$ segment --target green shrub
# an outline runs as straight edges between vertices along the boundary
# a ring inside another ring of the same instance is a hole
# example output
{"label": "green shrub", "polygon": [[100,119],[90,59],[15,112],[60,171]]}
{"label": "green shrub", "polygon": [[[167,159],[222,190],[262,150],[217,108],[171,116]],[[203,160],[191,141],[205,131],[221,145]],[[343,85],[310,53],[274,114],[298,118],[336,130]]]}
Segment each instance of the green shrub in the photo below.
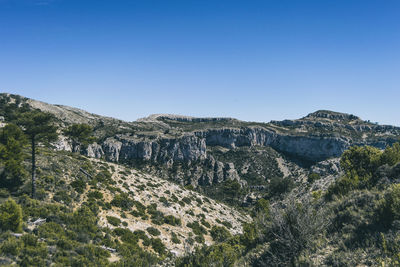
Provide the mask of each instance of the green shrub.
{"label": "green shrub", "polygon": [[137,201],[133,200],[134,205],[136,208],[137,209],[132,211],[129,213],[136,217],[147,217],[146,214],[146,207],[141,203]]}
{"label": "green shrub", "polygon": [[81,236],[87,235],[91,235],[92,236],[98,231],[97,222],[97,217],[89,207],[85,206],[81,206],[81,208],[74,212],[71,217],[69,223],[70,223],[69,228],[73,231],[75,231],[78,235],[81,234]]}
{"label": "green shrub", "polygon": [[227,221],[223,221],[222,223],[225,227],[229,229],[232,228],[232,224],[231,223]]}
{"label": "green shrub", "polygon": [[313,199],[313,201],[319,201],[317,200],[321,199],[322,195],[323,195],[323,191],[321,190],[315,190],[317,191],[313,191],[312,190],[311,195]]}
{"label": "green shrub", "polygon": [[163,196],[159,198],[159,201],[163,203],[164,205],[168,205],[168,200]]}
{"label": "green shrub", "polygon": [[132,232],[128,229],[124,228],[118,228],[120,227],[116,228],[115,227],[114,232],[119,236],[120,236],[122,241],[131,244],[137,244],[138,238],[139,240],[139,235],[134,232]]}
{"label": "green shrub", "polygon": [[100,191],[96,190],[94,191],[92,191],[88,193],[88,198],[92,198],[100,200],[103,199],[103,195]]}
{"label": "green shrub", "polygon": [[171,197],[171,201],[175,203],[177,203],[179,201],[178,197],[174,194],[172,194]]}
{"label": "green shrub", "polygon": [[157,211],[157,204],[155,203],[153,203],[148,206],[147,207],[147,212],[150,214],[156,213]]}
{"label": "green shrub", "polygon": [[38,236],[49,240],[55,240],[59,238],[65,234],[63,227],[58,224],[54,222],[47,222],[38,227]]}
{"label": "green shrub", "polygon": [[66,239],[68,238],[62,237],[59,239],[58,239],[56,244],[57,246],[58,247],[64,250],[69,250],[73,249],[74,245],[74,243],[70,240]]}
{"label": "green shrub", "polygon": [[155,225],[160,225],[164,224],[165,220],[164,215],[162,212],[155,210],[157,211],[152,212],[151,215],[151,219],[152,223],[157,224]]}
{"label": "green shrub", "polygon": [[194,223],[187,223],[187,227],[188,227],[192,229],[194,234],[196,235],[200,235],[207,234],[207,230],[196,221],[192,222]]}
{"label": "green shrub", "polygon": [[143,245],[148,246],[150,245],[150,240],[149,238],[143,230],[135,230],[134,233],[138,238],[143,240]]}
{"label": "green shrub", "polygon": [[21,242],[14,237],[10,237],[1,243],[0,248],[1,254],[3,254],[8,255],[6,254],[17,256],[22,248],[22,246]]}
{"label": "green shrub", "polygon": [[222,189],[224,196],[231,200],[232,200],[236,199],[239,194],[240,194],[241,186],[239,182],[235,180],[226,180],[222,185]]}
{"label": "green shrub", "polygon": [[347,150],[343,153],[341,157],[340,164],[341,168],[346,172],[355,172],[360,178],[366,176],[370,175],[375,172],[375,171],[380,164],[380,159],[382,152],[378,149],[373,147],[367,146],[360,147],[358,146],[354,146]]}
{"label": "green shrub", "polygon": [[46,244],[43,242],[38,242],[38,241],[37,237],[31,234],[26,234],[21,237],[23,244],[24,242],[23,250],[21,250],[20,255],[20,261],[18,262],[20,266],[45,266],[45,259],[47,258],[48,250]]}
{"label": "green shrub", "polygon": [[35,235],[31,234],[26,234],[22,236],[22,240],[25,246],[30,246],[34,247],[36,246],[38,242],[38,238]]}
{"label": "green shrub", "polygon": [[[242,247],[237,245],[233,245],[226,243],[223,243],[215,245],[209,247],[205,246],[196,249],[196,251],[190,255],[183,257],[177,259],[175,265],[179,267],[194,266],[199,266],[203,267],[210,266],[223,266],[232,267],[241,255],[242,251]],[[258,266],[266,266],[262,264]]]}
{"label": "green shrub", "polygon": [[111,201],[111,205],[118,207],[119,207],[122,209],[129,209],[133,206],[134,202],[133,201],[129,196],[127,193],[122,193],[115,195],[113,200]]}
{"label": "green shrub", "polygon": [[149,234],[153,236],[157,236],[161,234],[161,232],[156,228],[152,227],[148,227],[146,230]]}
{"label": "green shrub", "polygon": [[269,198],[278,196],[280,197],[284,194],[291,191],[294,187],[295,185],[293,179],[290,177],[283,177],[285,178],[279,177],[272,177],[270,181],[268,189],[268,193],[267,195]]}
{"label": "green shrub", "polygon": [[400,184],[395,184],[393,185],[392,185],[386,199],[388,205],[391,211],[393,219],[396,220],[400,220]]}
{"label": "green shrub", "polygon": [[178,237],[174,232],[171,232],[171,241],[175,244],[180,244],[181,242],[181,241]]}
{"label": "green shrub", "polygon": [[382,153],[381,158],[381,164],[387,164],[390,166],[392,166],[399,162],[400,162],[400,143],[396,143],[391,147],[386,147],[385,151]]}
{"label": "green shrub", "polygon": [[83,193],[86,187],[86,182],[82,180],[76,180],[72,182],[71,183],[70,185],[77,191],[75,192],[82,193]]}
{"label": "green shrub", "polygon": [[36,194],[36,199],[40,200],[44,200],[48,195],[48,192],[42,188],[38,188],[40,189],[37,189]]}
{"label": "green shrub", "polygon": [[387,227],[395,220],[400,220],[400,184],[393,184],[385,195],[383,201],[381,202],[380,209],[380,221]]}
{"label": "green shrub", "polygon": [[222,242],[226,240],[231,237],[231,235],[228,230],[224,227],[220,226],[216,226],[214,225],[210,231],[211,237],[212,237],[214,241],[218,242]]}
{"label": "green shrub", "polygon": [[201,224],[208,228],[210,228],[211,227],[210,223],[205,220],[203,217],[201,220]]}
{"label": "green shrub", "polygon": [[166,247],[165,246],[159,238],[154,238],[152,239],[151,240],[151,244],[154,251],[161,255],[165,254]]}
{"label": "green shrub", "polygon": [[21,206],[16,203],[13,199],[9,198],[9,199],[0,205],[0,228],[4,231],[10,230],[16,232],[22,232],[22,211]]}
{"label": "green shrub", "polygon": [[181,221],[180,219],[175,217],[171,215],[168,215],[164,217],[164,222],[167,224],[174,226],[181,225]]}
{"label": "green shrub", "polygon": [[203,203],[202,199],[197,197],[196,199],[195,199],[198,204],[198,205],[202,205]]}
{"label": "green shrub", "polygon": [[191,204],[191,199],[187,197],[183,197],[182,200],[183,202],[187,204]]}
{"label": "green shrub", "polygon": [[53,199],[54,201],[61,202],[68,205],[69,204],[71,203],[72,199],[66,190],[60,190],[54,194]]}
{"label": "green shrub", "polygon": [[254,223],[250,224],[251,223],[244,223],[243,226],[243,233],[240,237],[241,244],[242,244],[248,249],[250,249],[254,243],[257,237],[256,226]]}
{"label": "green shrub", "polygon": [[347,193],[360,187],[360,179],[356,172],[352,171],[353,172],[349,172],[345,175],[340,178],[333,184],[329,186],[326,194],[326,198],[328,199],[332,199],[332,196],[337,195],[343,196],[347,194]]}
{"label": "green shrub", "polygon": [[111,216],[106,216],[107,220],[111,225],[115,226],[119,226],[121,224],[121,220],[119,218]]}
{"label": "green shrub", "polygon": [[100,182],[106,184],[115,184],[115,181],[112,180],[112,176],[111,173],[106,170],[102,170],[102,171],[98,173],[95,177],[95,181],[98,182]]}
{"label": "green shrub", "polygon": [[190,185],[186,185],[184,188],[188,190],[194,190],[194,189],[193,185],[189,184]]}
{"label": "green shrub", "polygon": [[8,198],[10,196],[10,192],[6,189],[4,188],[0,188],[0,198]]}
{"label": "green shrub", "polygon": [[268,200],[261,198],[256,202],[255,209],[256,213],[259,213],[263,215],[264,216],[268,217],[269,215],[269,204]]}
{"label": "green shrub", "polygon": [[204,236],[202,235],[196,235],[194,239],[197,243],[202,244],[205,242]]}

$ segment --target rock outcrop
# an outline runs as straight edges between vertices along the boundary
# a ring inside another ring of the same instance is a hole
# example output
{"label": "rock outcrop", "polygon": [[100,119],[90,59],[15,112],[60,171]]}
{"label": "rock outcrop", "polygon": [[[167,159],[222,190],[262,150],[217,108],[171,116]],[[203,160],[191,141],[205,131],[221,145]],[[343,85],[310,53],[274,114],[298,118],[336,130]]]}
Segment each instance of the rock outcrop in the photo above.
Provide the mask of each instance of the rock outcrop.
{"label": "rock outcrop", "polygon": [[144,138],[138,138],[122,135],[118,135],[108,138],[101,144],[100,148],[98,144],[90,145],[88,151],[89,156],[101,157],[104,156],[107,160],[115,162],[128,162],[132,160],[138,160],[149,161],[155,163],[166,163],[171,164],[175,161],[187,162],[205,159],[206,157],[206,147],[205,140],[198,138],[192,134],[188,134],[178,138],[165,138],[161,137],[152,140]]}
{"label": "rock outcrop", "polygon": [[[20,101],[24,102],[33,107],[53,114],[57,117],[60,128],[75,123],[87,123],[94,127],[94,136],[100,141],[88,146],[85,152],[88,156],[105,159],[115,162],[133,163],[139,161],[168,168],[176,168],[177,163],[183,166],[179,174],[172,174],[178,177],[190,176],[192,185],[197,183],[207,185],[218,183],[227,179],[241,180],[231,161],[220,162],[207,153],[207,147],[222,147],[230,150],[241,147],[270,147],[282,154],[290,155],[314,164],[327,159],[339,157],[348,148],[352,145],[370,145],[382,148],[399,140],[400,127],[379,125],[365,121],[354,115],[324,110],[317,111],[297,120],[272,121],[268,123],[245,122],[230,118],[198,118],[178,115],[158,114],[133,122],[126,122],[93,114],[74,108],[57,105],[52,105],[38,101],[19,97]],[[56,144],[57,149],[71,150],[70,143],[64,138]],[[16,96],[1,93],[0,97],[9,102],[15,101]]]}
{"label": "rock outcrop", "polygon": [[249,128],[233,129],[229,128],[208,130],[196,132],[196,136],[206,139],[206,144],[212,146],[222,146],[228,148],[233,148],[243,146],[270,146],[280,152],[288,154],[308,160],[313,162],[317,162],[332,157],[339,157],[350,145],[350,141],[345,138],[335,137],[302,136],[277,133],[271,130],[260,127],[247,127]]}

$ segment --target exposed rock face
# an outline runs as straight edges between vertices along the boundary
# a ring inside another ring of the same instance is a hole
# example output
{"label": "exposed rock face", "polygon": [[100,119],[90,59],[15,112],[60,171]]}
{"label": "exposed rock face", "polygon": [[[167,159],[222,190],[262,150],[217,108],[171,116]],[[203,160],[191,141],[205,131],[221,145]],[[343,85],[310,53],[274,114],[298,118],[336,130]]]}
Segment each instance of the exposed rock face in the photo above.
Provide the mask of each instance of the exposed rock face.
{"label": "exposed rock face", "polygon": [[60,136],[58,140],[54,144],[55,149],[61,151],[59,150],[72,151],[72,146],[69,141],[65,136]]}
{"label": "exposed rock face", "polygon": [[172,138],[160,137],[153,139],[132,137],[127,135],[118,135],[114,137],[107,138],[101,145],[95,144],[88,145],[87,154],[89,156],[99,158],[104,156],[108,160],[115,162],[128,162],[132,160],[143,160],[151,163],[164,164],[171,167],[174,162],[183,162],[189,164],[194,161],[201,161],[207,170],[193,170],[192,176],[196,172],[199,179],[198,183],[204,185],[209,185],[223,181],[227,179],[233,179],[240,180],[238,175],[232,163],[224,163],[216,161],[213,157],[206,155],[206,146],[220,146],[228,148],[233,148],[243,146],[270,146],[278,151],[286,153],[312,161],[317,162],[332,157],[338,157],[351,143],[347,140],[342,138],[332,137],[296,136],[278,134],[271,130],[260,127],[249,127],[239,129],[233,128],[213,129],[187,134],[177,138]]}
{"label": "exposed rock face", "polygon": [[226,180],[236,180],[241,183],[245,183],[240,178],[237,172],[233,163],[223,163],[214,159],[211,155],[208,155],[204,163],[206,170],[200,170],[198,177],[198,184],[203,186],[221,183]]}
{"label": "exposed rock face", "polygon": [[123,162],[126,161],[138,159],[146,161],[150,161],[156,163],[167,163],[171,164],[175,161],[179,161],[186,162],[204,159],[206,158],[206,147],[205,140],[190,134],[179,138],[158,138],[153,140],[132,138],[128,136],[120,135],[106,139],[102,145],[102,149],[107,160],[118,162],[119,161]]}
{"label": "exposed rock face", "polygon": [[276,150],[315,162],[323,160],[332,157],[337,157],[341,155],[345,149],[349,148],[350,141],[343,138],[333,137],[324,137],[302,136],[279,134],[264,128],[248,127],[250,128],[234,129],[228,128],[220,129],[216,129],[196,132],[196,135],[206,139],[206,144],[213,146],[221,146],[229,148],[233,148],[243,146],[252,146],[256,145],[263,146],[270,146]]}
{"label": "exposed rock face", "polygon": [[95,158],[100,158],[104,156],[104,152],[102,148],[99,144],[95,143],[88,145],[87,151],[86,152],[87,156]]}
{"label": "exposed rock face", "polygon": [[[227,180],[236,180],[242,183],[233,163],[223,163],[216,160],[210,155],[206,155],[206,139],[197,137],[193,133],[176,139],[164,138],[160,138],[152,140],[140,140],[130,137],[121,135],[111,138],[106,139],[101,146],[95,143],[88,146],[87,153],[88,156],[98,158],[105,157],[107,160],[115,162],[128,162],[132,160],[140,160],[151,163],[163,164],[170,168],[174,163],[180,162],[186,164],[187,168],[186,173],[182,171],[175,175],[183,177],[176,177],[177,180],[182,180],[186,174],[190,174],[190,183],[195,186],[199,185],[210,185]],[[190,165],[192,161],[201,162],[205,168]]]}
{"label": "exposed rock face", "polygon": [[276,138],[270,145],[275,149],[279,151],[293,155],[313,162],[317,162],[332,157],[337,157],[341,155],[350,145],[350,141],[343,138],[329,137],[298,136],[281,135]]}
{"label": "exposed rock face", "polygon": [[150,161],[156,163],[172,163],[176,161],[188,162],[198,160],[206,159],[206,147],[205,140],[192,135],[186,135],[180,138],[175,139],[171,138],[158,138],[153,140],[145,139],[139,139],[123,135],[116,135],[118,136],[108,138],[100,145],[96,143],[88,145],[87,156],[99,158],[104,156],[107,160],[115,162],[121,162],[139,159],[145,161]]}
{"label": "exposed rock face", "polygon": [[202,131],[195,132],[196,136],[207,139],[206,140],[207,145],[214,146],[222,146],[228,148],[233,148],[243,146],[248,146],[259,145],[263,146],[271,144],[274,139],[276,138],[276,134],[272,131],[264,128],[248,127],[249,128],[231,128],[213,129]]}
{"label": "exposed rock face", "polygon": [[[92,144],[88,146],[87,155],[98,158],[105,157],[108,161],[119,162],[129,162],[133,160],[139,160],[153,164],[160,164],[170,168],[176,163],[184,164],[186,170],[180,170],[168,175],[178,181],[185,181],[195,186],[199,185],[206,186],[220,183],[226,180],[238,180],[243,186],[246,182],[241,179],[233,163],[229,162],[221,162],[206,153],[206,146],[221,146],[230,149],[245,146],[270,146],[278,151],[286,153],[315,162],[332,157],[338,157],[350,145],[349,141],[341,138],[331,137],[296,136],[278,134],[271,130],[260,127],[249,127],[240,129],[234,128],[212,129],[185,134],[177,138],[168,138],[163,136],[155,138],[139,138],[135,136],[123,135],[108,138],[101,144]],[[197,161],[195,165],[190,164]],[[188,181],[186,177],[191,177]]]}

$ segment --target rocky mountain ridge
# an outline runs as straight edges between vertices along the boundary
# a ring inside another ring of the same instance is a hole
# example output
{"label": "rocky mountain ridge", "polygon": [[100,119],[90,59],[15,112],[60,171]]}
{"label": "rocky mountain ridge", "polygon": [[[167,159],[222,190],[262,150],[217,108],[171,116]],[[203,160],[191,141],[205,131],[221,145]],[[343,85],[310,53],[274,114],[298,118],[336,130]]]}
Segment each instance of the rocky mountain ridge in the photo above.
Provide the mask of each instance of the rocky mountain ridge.
{"label": "rocky mountain ridge", "polygon": [[[97,143],[90,144],[85,151],[86,155],[97,158],[104,158],[113,162],[152,165],[158,171],[162,167],[164,176],[170,178],[182,184],[203,185],[210,185],[227,180],[236,180],[243,185],[247,182],[241,178],[232,162],[221,162],[215,159],[212,153],[208,153],[208,148],[221,147],[231,150],[242,147],[248,148],[255,147],[270,147],[281,155],[307,162],[311,165],[332,158],[338,157],[348,148],[353,145],[371,145],[382,149],[400,139],[400,128],[393,126],[377,125],[361,119],[354,115],[322,110],[310,114],[297,120],[272,121],[268,123],[245,122],[230,118],[198,118],[176,115],[160,114],[152,115],[134,122],[126,122],[89,113],[82,110],[58,105],[53,105],[30,99],[19,97],[21,102],[55,115],[63,127],[72,123],[86,123],[92,125],[94,129],[94,134],[98,139]],[[68,139],[61,138],[57,145],[60,150],[71,150]],[[17,96],[2,93],[1,98],[10,101]]]}

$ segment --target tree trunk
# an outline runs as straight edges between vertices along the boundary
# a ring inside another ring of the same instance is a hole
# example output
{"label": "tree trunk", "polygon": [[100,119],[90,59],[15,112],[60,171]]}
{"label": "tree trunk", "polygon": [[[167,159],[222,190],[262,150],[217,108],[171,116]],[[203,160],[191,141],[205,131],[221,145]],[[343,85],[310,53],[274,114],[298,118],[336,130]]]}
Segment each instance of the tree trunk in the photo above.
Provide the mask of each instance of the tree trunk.
{"label": "tree trunk", "polygon": [[32,197],[34,200],[36,193],[36,175],[35,170],[36,172],[35,155],[35,136],[31,137],[32,155]]}

